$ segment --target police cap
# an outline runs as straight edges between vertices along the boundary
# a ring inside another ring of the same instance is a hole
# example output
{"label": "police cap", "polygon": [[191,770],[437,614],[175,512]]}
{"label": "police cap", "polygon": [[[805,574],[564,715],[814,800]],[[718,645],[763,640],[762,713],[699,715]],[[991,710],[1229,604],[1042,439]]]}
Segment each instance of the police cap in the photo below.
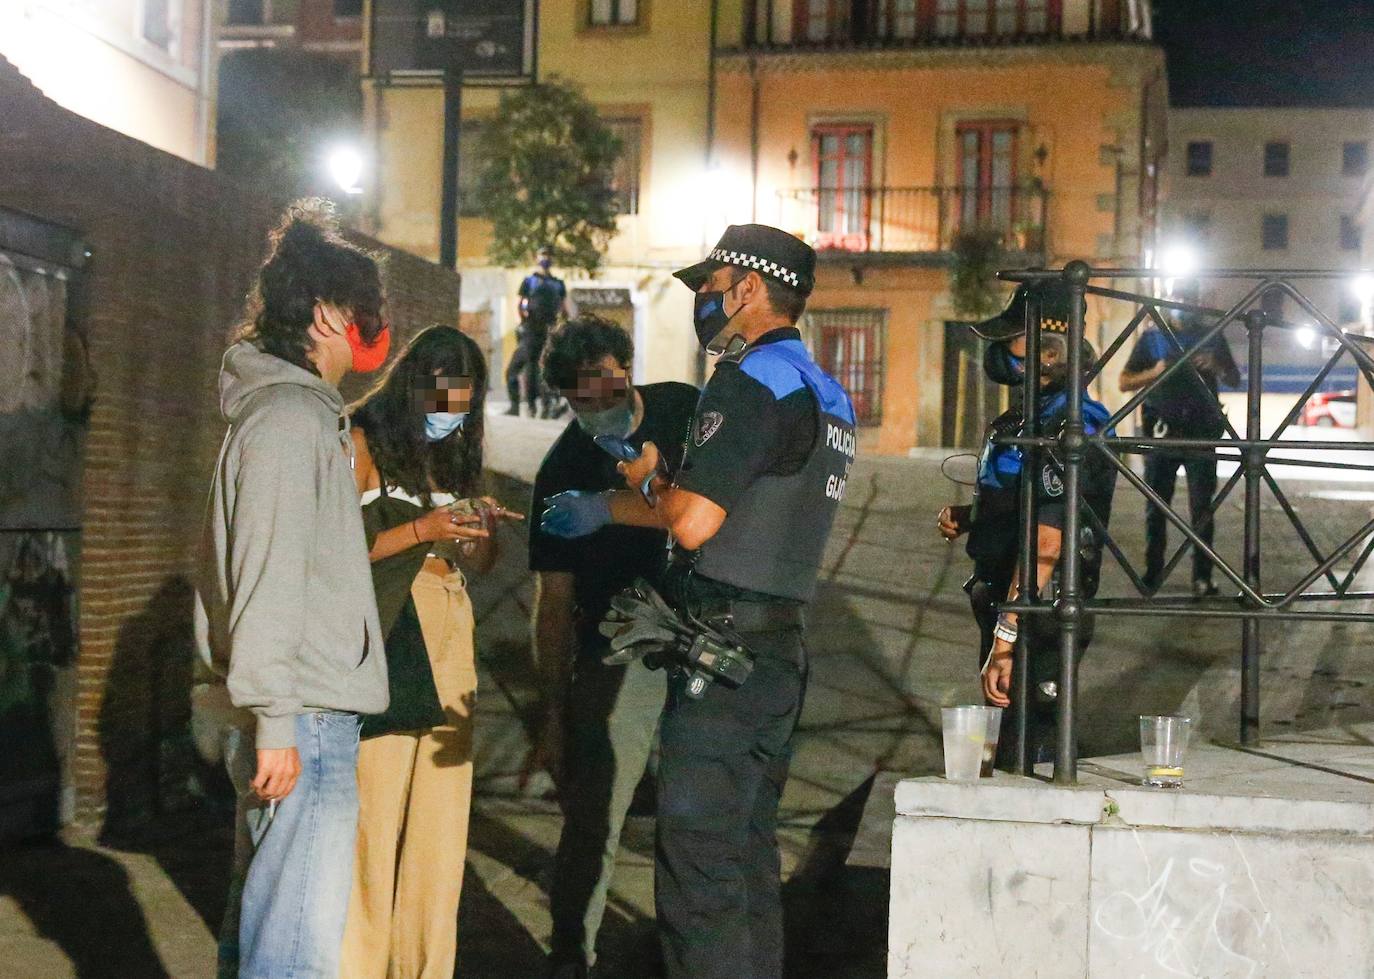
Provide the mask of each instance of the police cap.
{"label": "police cap", "polygon": [[1027,304],[1032,294],[1040,298],[1041,330],[1059,333],[1067,333],[1070,311],[1071,295],[1067,284],[1059,280],[1050,280],[1033,284],[1025,283],[1018,286],[1006,308],[994,317],[972,325],[973,333],[992,342],[1008,340],[1023,334],[1026,329],[1025,317]]}
{"label": "police cap", "polygon": [[804,297],[809,296],[814,286],[816,257],[814,249],[794,235],[774,227],[758,224],[729,226],[706,259],[673,274],[695,292],[713,272],[726,265],[754,271],[771,278],[797,291]]}

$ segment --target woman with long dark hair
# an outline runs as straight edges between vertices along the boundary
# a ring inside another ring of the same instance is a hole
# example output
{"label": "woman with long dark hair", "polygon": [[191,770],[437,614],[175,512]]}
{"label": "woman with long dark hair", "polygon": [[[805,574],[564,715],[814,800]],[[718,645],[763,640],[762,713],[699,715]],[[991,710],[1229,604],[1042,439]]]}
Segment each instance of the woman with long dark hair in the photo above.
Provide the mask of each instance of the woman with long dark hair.
{"label": "woman with long dark hair", "polygon": [[355,406],[352,417],[357,479],[389,669],[390,708],[364,720],[358,767],[360,810],[354,877],[340,975],[344,979],[451,979],[456,960],[456,922],[465,858],[472,779],[472,715],[476,685],[472,609],[462,568],[482,573],[496,561],[494,529],[501,520],[521,518],[479,493],[487,371],[481,351],[471,339],[452,327],[434,325],[414,339],[376,387]]}

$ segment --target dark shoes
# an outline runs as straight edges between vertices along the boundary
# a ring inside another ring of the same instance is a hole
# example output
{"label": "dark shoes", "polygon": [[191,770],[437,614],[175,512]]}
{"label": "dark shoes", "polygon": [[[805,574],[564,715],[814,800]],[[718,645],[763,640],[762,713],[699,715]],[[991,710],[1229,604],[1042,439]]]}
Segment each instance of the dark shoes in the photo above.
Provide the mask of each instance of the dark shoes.
{"label": "dark shoes", "polygon": [[577,961],[562,961],[550,959],[545,979],[588,979],[588,969],[585,963]]}
{"label": "dark shoes", "polygon": [[1200,599],[1219,596],[1219,590],[1218,586],[1208,579],[1198,579],[1193,582],[1192,588],[1194,597]]}

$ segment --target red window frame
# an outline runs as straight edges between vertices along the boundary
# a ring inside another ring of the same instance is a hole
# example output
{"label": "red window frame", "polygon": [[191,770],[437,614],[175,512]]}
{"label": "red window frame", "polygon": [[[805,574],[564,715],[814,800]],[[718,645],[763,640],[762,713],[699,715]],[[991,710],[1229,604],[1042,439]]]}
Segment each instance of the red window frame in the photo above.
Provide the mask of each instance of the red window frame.
{"label": "red window frame", "polygon": [[[1010,223],[1016,202],[1019,134],[1020,125],[1017,121],[1004,119],[967,121],[956,124],[956,172],[959,197],[957,211],[961,220],[972,216],[982,223],[991,219],[1003,219]],[[993,174],[995,155],[993,149],[995,136],[1009,133],[1011,141],[1008,157],[1010,165],[1009,177],[1005,183],[994,183]],[[976,134],[978,139],[976,180],[967,180],[964,146],[968,134]],[[970,213],[964,189],[971,186],[975,192],[972,213]],[[1004,216],[993,213],[999,204],[1004,204],[1007,212]]]}
{"label": "red window frame", "polygon": [[[937,31],[939,16],[949,16],[950,12],[940,8],[949,5],[939,0],[922,0],[922,23],[926,25],[928,33],[943,37],[962,37],[967,36],[992,37],[1040,36],[1059,33],[1062,25],[1062,0],[1015,0],[1016,28],[1012,31],[997,30],[999,0],[955,0],[957,24],[955,31]],[[969,4],[974,4],[985,18],[986,29],[969,35]],[[1043,30],[1029,31],[1027,25],[1032,12],[1043,12],[1045,25]]]}
{"label": "red window frame", "polygon": [[859,426],[881,425],[885,358],[886,311],[879,309],[837,309],[813,311],[807,314],[809,338],[819,366],[837,380],[850,396]]}
{"label": "red window frame", "polygon": [[[813,153],[817,209],[816,221],[817,237],[815,245],[818,249],[837,248],[852,251],[864,251],[868,249],[871,217],[871,191],[873,180],[874,126],[864,123],[827,123],[813,126],[811,132]],[[845,164],[855,159],[862,160],[862,184],[857,186],[844,180]],[[863,136],[864,150],[862,156],[850,155],[847,142],[855,135]],[[826,163],[833,161],[839,178],[834,185],[828,185],[822,177]],[[835,137],[838,153],[828,154],[823,152],[824,137]]]}
{"label": "red window frame", "polygon": [[[792,35],[794,43],[822,43],[849,39],[851,0],[793,0],[793,31]],[[813,6],[825,7],[823,15],[825,27],[824,38],[814,40],[810,35],[812,22],[816,15],[812,10]]]}

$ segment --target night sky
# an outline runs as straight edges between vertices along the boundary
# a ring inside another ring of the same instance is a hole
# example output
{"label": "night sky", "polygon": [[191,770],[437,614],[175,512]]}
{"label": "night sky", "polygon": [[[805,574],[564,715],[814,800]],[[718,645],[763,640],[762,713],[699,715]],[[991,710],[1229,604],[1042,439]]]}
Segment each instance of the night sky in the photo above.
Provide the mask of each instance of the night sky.
{"label": "night sky", "polygon": [[1155,0],[1155,37],[1167,52],[1171,103],[1177,106],[1228,105],[1374,107],[1374,0]]}

